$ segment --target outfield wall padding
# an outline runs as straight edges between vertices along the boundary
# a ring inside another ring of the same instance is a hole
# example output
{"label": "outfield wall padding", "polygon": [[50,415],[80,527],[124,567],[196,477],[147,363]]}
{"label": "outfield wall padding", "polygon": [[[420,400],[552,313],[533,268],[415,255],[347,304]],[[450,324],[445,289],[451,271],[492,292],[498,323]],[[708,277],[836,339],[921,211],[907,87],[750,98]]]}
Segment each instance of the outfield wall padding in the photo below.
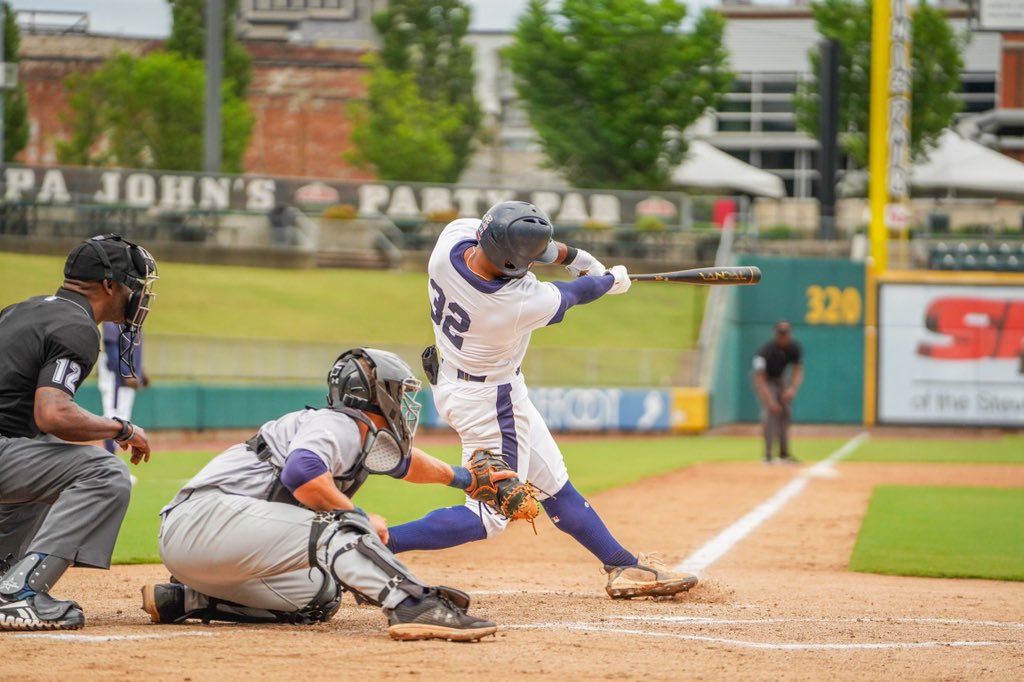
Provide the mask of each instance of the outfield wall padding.
{"label": "outfield wall padding", "polygon": [[[707,395],[703,389],[681,388],[545,387],[530,390],[530,396],[552,431],[578,431],[700,432],[707,428]],[[198,430],[255,428],[286,413],[308,406],[325,406],[326,388],[314,387],[247,386],[216,386],[196,384],[169,384],[150,387],[137,394],[132,420],[147,429],[169,429]],[[444,427],[428,390],[416,397],[422,406],[421,425],[428,427]],[[96,413],[101,411],[99,393],[95,384],[88,384],[79,391],[78,400],[83,407]]]}
{"label": "outfield wall padding", "polygon": [[759,266],[764,276],[758,286],[736,288],[729,299],[725,324],[720,340],[721,345],[711,387],[711,425],[760,420],[760,405],[753,390],[751,369],[753,358],[760,346],[771,338],[776,320],[787,319],[792,323],[795,338],[804,349],[804,383],[794,404],[793,415],[796,422],[837,423],[861,423],[863,418],[864,344],[864,264],[843,259],[810,259],[747,256],[741,264]]}

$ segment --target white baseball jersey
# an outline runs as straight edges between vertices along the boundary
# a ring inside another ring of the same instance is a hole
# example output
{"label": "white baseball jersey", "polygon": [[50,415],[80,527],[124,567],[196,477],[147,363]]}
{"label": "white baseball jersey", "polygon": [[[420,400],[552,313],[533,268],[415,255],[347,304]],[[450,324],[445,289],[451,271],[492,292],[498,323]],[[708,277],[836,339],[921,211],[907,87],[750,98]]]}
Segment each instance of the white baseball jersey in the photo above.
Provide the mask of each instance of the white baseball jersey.
{"label": "white baseball jersey", "polygon": [[186,499],[192,491],[214,488],[228,494],[264,499],[275,479],[274,467],[283,468],[288,454],[299,449],[309,450],[319,456],[334,477],[340,477],[354,465],[361,451],[361,438],[356,420],[342,413],[328,409],[311,410],[307,409],[286,414],[278,419],[267,422],[258,430],[269,446],[271,454],[269,461],[260,461],[253,452],[243,444],[233,446],[213,459],[181,489],[178,494],[160,513],[166,513]]}
{"label": "white baseball jersey", "polygon": [[428,292],[436,344],[444,361],[471,375],[482,376],[511,375],[521,366],[528,347],[532,331],[560,319],[564,312],[561,295],[553,284],[539,281],[532,272],[519,279],[482,280],[469,269],[464,259],[464,252],[477,244],[476,231],[480,223],[479,219],[458,219],[449,224],[439,237],[428,263]]}
{"label": "white baseball jersey", "polygon": [[[484,280],[473,273],[463,260],[466,250],[475,246],[479,219],[460,219],[449,224],[439,237],[428,264],[428,288],[435,339],[443,361],[439,382],[431,391],[440,416],[461,435],[464,464],[478,447],[501,452],[510,466],[540,489],[542,498],[559,491],[569,478],[560,451],[528,395],[523,375],[517,372],[524,358],[533,330],[561,320],[567,305],[558,289],[551,283],[540,282],[532,272],[519,279]],[[467,496],[466,506],[480,516],[488,537],[504,529],[508,520]]]}

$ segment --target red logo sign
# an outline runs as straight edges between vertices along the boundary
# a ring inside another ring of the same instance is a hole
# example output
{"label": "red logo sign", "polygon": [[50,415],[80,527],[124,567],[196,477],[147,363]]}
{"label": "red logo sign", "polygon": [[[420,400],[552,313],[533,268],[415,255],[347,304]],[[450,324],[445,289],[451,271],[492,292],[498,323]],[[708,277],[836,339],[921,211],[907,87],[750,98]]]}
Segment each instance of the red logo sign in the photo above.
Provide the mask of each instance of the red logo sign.
{"label": "red logo sign", "polygon": [[932,301],[926,312],[925,325],[929,330],[948,337],[947,343],[920,342],[917,354],[928,357],[953,360],[974,360],[984,358],[1015,358],[1024,351],[1024,300],[1000,300],[957,297],[944,297]]}

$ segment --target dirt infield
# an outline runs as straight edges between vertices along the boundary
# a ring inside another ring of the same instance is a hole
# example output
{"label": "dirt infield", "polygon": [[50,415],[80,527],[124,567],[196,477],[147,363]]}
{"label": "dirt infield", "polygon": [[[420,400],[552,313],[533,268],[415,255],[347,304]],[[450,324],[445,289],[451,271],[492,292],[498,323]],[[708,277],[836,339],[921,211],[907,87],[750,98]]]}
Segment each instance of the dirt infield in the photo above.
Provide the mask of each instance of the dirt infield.
{"label": "dirt infield", "polygon": [[[1024,466],[838,464],[835,476],[810,477],[804,490],[705,571],[702,583],[685,597],[663,601],[612,602],[603,593],[604,577],[592,558],[544,519],[537,537],[522,523],[495,540],[441,552],[402,555],[424,579],[474,591],[474,610],[500,623],[498,635],[478,644],[398,643],[388,639],[379,610],[355,606],[349,598],[333,622],[312,627],[215,625],[153,626],[139,609],[139,586],[167,578],[160,566],[120,566],[109,572],[74,570],[59,584],[58,596],[78,599],[87,613],[87,628],[70,634],[4,634],[0,673],[4,680],[57,679],[165,680],[252,679],[509,679],[513,678],[578,679],[1024,679],[1024,583],[904,578],[848,573],[845,568],[871,491],[880,482],[1024,487]],[[635,550],[660,550],[676,564],[792,481],[800,470],[743,463],[702,465],[593,496],[592,501],[626,545]]]}

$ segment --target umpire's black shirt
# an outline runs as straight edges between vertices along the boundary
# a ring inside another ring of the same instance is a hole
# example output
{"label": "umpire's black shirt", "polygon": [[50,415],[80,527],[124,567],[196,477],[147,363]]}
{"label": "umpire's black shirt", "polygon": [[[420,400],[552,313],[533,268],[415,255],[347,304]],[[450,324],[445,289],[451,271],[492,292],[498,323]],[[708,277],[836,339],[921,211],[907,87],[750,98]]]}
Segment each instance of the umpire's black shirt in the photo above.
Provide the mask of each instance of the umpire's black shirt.
{"label": "umpire's black shirt", "polygon": [[61,287],[54,296],[35,297],[0,310],[0,437],[34,437],[41,433],[34,420],[35,389],[45,386],[60,389],[73,397],[81,383],[90,373],[97,360],[100,346],[100,334],[87,298]]}
{"label": "umpire's black shirt", "polygon": [[785,347],[781,346],[773,340],[767,342],[758,350],[756,357],[763,358],[764,362],[763,370],[768,380],[777,381],[781,379],[786,367],[790,364],[799,365],[802,361],[802,349],[799,343],[791,339]]}

